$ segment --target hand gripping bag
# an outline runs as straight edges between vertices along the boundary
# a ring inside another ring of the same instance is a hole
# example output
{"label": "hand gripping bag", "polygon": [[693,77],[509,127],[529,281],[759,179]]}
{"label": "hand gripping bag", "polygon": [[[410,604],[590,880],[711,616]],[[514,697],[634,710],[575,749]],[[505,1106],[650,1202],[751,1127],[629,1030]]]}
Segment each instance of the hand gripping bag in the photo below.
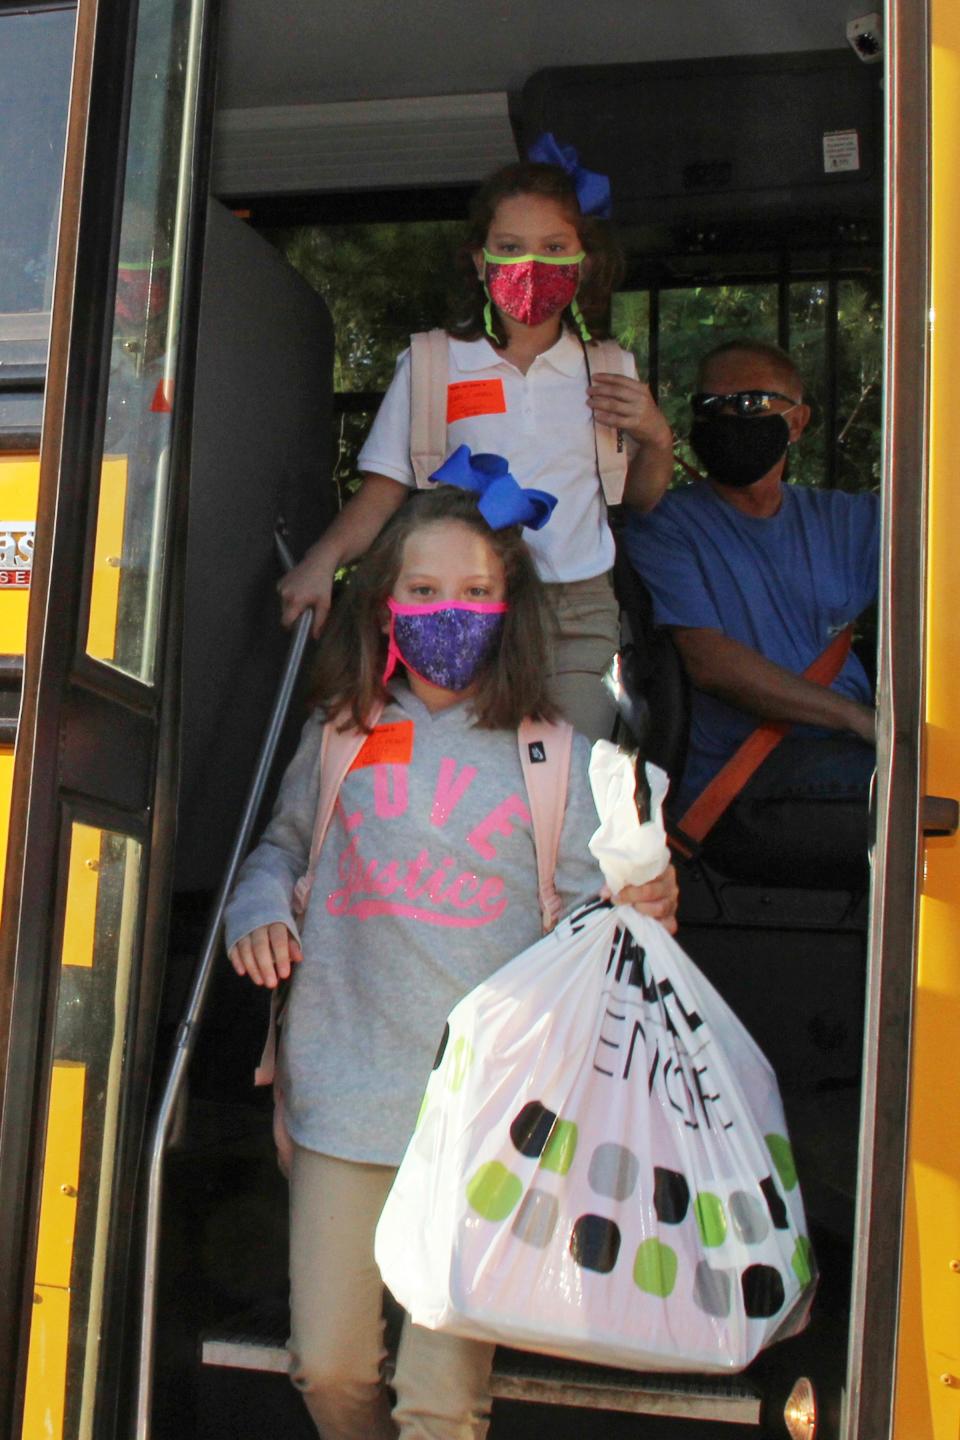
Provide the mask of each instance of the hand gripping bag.
{"label": "hand gripping bag", "polygon": [[[777,1084],[771,1068],[743,1026],[662,926],[628,908],[597,901],[583,906],[459,1003],[449,1016],[417,1124],[376,1232],[376,1257],[385,1282],[416,1324],[592,1362],[651,1370],[735,1371],[746,1366],[763,1346],[803,1328],[814,1288],[814,1263]],[[665,863],[660,819],[638,826],[631,771],[597,746],[590,773],[603,823],[590,843],[614,891],[659,873]]]}

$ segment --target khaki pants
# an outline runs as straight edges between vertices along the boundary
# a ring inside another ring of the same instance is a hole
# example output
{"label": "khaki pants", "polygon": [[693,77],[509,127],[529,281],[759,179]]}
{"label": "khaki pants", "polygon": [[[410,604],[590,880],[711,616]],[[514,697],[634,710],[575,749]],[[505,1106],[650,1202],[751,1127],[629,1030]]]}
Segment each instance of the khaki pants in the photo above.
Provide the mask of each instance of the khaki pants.
{"label": "khaki pants", "polygon": [[374,1230],[395,1173],[392,1168],[342,1161],[295,1146],[290,1181],[291,1375],[323,1440],[447,1440],[485,1440],[489,1421],[489,1377],[495,1348],[491,1345],[435,1333],[405,1321],[393,1384],[397,1398],[393,1413],[381,1377],[383,1359],[382,1282],[373,1255]]}
{"label": "khaki pants", "polygon": [[619,645],[619,611],[613,591],[612,574],[608,573],[582,581],[546,584],[546,590],[555,616],[554,659],[551,687],[554,697],[564,716],[577,730],[592,741],[611,738],[616,711],[600,681]]}

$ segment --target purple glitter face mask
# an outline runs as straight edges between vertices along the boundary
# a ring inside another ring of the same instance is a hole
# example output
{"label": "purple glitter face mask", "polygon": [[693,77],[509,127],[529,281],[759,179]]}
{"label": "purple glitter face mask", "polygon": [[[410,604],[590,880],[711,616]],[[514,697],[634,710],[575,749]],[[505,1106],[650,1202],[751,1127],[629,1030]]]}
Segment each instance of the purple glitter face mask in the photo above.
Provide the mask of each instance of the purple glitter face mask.
{"label": "purple glitter face mask", "polygon": [[435,602],[417,605],[400,603],[391,597],[386,601],[390,615],[389,648],[383,679],[388,681],[399,661],[420,678],[443,689],[458,693],[468,687],[496,646],[508,606],[505,602]]}

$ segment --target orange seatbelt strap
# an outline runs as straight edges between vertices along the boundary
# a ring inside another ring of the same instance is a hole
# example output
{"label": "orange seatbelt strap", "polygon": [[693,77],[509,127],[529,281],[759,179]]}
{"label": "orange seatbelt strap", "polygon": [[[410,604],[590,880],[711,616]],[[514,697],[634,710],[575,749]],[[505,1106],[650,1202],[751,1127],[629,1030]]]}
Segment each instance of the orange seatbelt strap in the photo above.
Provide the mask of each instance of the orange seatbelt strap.
{"label": "orange seatbelt strap", "polygon": [[[683,856],[690,857],[762,763],[772,752],[792,727],[790,723],[769,723],[756,727],[688,808],[670,835],[671,846]],[[846,626],[803,672],[803,679],[828,687],[839,673],[849,653],[852,639],[852,626]]]}

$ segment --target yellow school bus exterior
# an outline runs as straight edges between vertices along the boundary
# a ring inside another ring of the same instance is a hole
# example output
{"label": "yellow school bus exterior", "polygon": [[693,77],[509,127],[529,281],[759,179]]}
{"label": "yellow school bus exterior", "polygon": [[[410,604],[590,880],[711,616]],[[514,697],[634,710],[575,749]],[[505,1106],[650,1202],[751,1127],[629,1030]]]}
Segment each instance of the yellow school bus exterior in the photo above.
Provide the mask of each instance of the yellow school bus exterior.
{"label": "yellow school bus exterior", "polygon": [[[957,1046],[960,1035],[960,879],[956,837],[929,837],[922,850],[912,1050],[894,1431],[897,1436],[948,1437],[960,1433],[960,1110],[954,1101]],[[931,4],[929,40],[931,169],[930,180],[929,448],[926,526],[926,581],[924,759],[923,791],[931,795],[956,798],[960,792],[960,670],[958,666],[956,614],[960,598],[960,575],[952,553],[952,538],[960,521],[960,501],[955,472],[960,420],[952,392],[960,358],[960,325],[954,279],[960,244],[960,180],[955,162],[960,138],[960,14],[954,4]]]}
{"label": "yellow school bus exterior", "polygon": [[[69,15],[71,54],[56,258],[45,300],[32,308],[50,328],[39,382],[19,351],[23,316],[0,314],[0,678],[14,698],[0,714],[0,856],[5,870],[0,972],[0,1440],[120,1440],[132,1434],[142,1267],[136,1242],[144,1191],[142,1158],[161,988],[177,799],[178,660],[189,469],[185,455],[215,71],[212,2],[156,0],[132,8],[122,0],[78,0],[77,5],[0,6],[0,77],[5,28],[19,15]],[[801,1388],[774,1418],[764,1412],[765,1433],[815,1440],[954,1440],[960,1437],[960,848],[956,832],[960,779],[960,572],[952,546],[960,530],[960,405],[955,394],[960,367],[960,9],[955,0],[889,0],[881,18],[886,50],[886,351],[878,754],[860,1149],[847,1371],[841,1411],[829,1420]],[[43,426],[3,420],[6,393],[43,395]],[[147,271],[134,323],[118,309],[119,288]],[[376,47],[375,4],[363,43]],[[0,151],[0,187],[14,173]],[[636,1424],[657,1440],[655,1415]]]}

